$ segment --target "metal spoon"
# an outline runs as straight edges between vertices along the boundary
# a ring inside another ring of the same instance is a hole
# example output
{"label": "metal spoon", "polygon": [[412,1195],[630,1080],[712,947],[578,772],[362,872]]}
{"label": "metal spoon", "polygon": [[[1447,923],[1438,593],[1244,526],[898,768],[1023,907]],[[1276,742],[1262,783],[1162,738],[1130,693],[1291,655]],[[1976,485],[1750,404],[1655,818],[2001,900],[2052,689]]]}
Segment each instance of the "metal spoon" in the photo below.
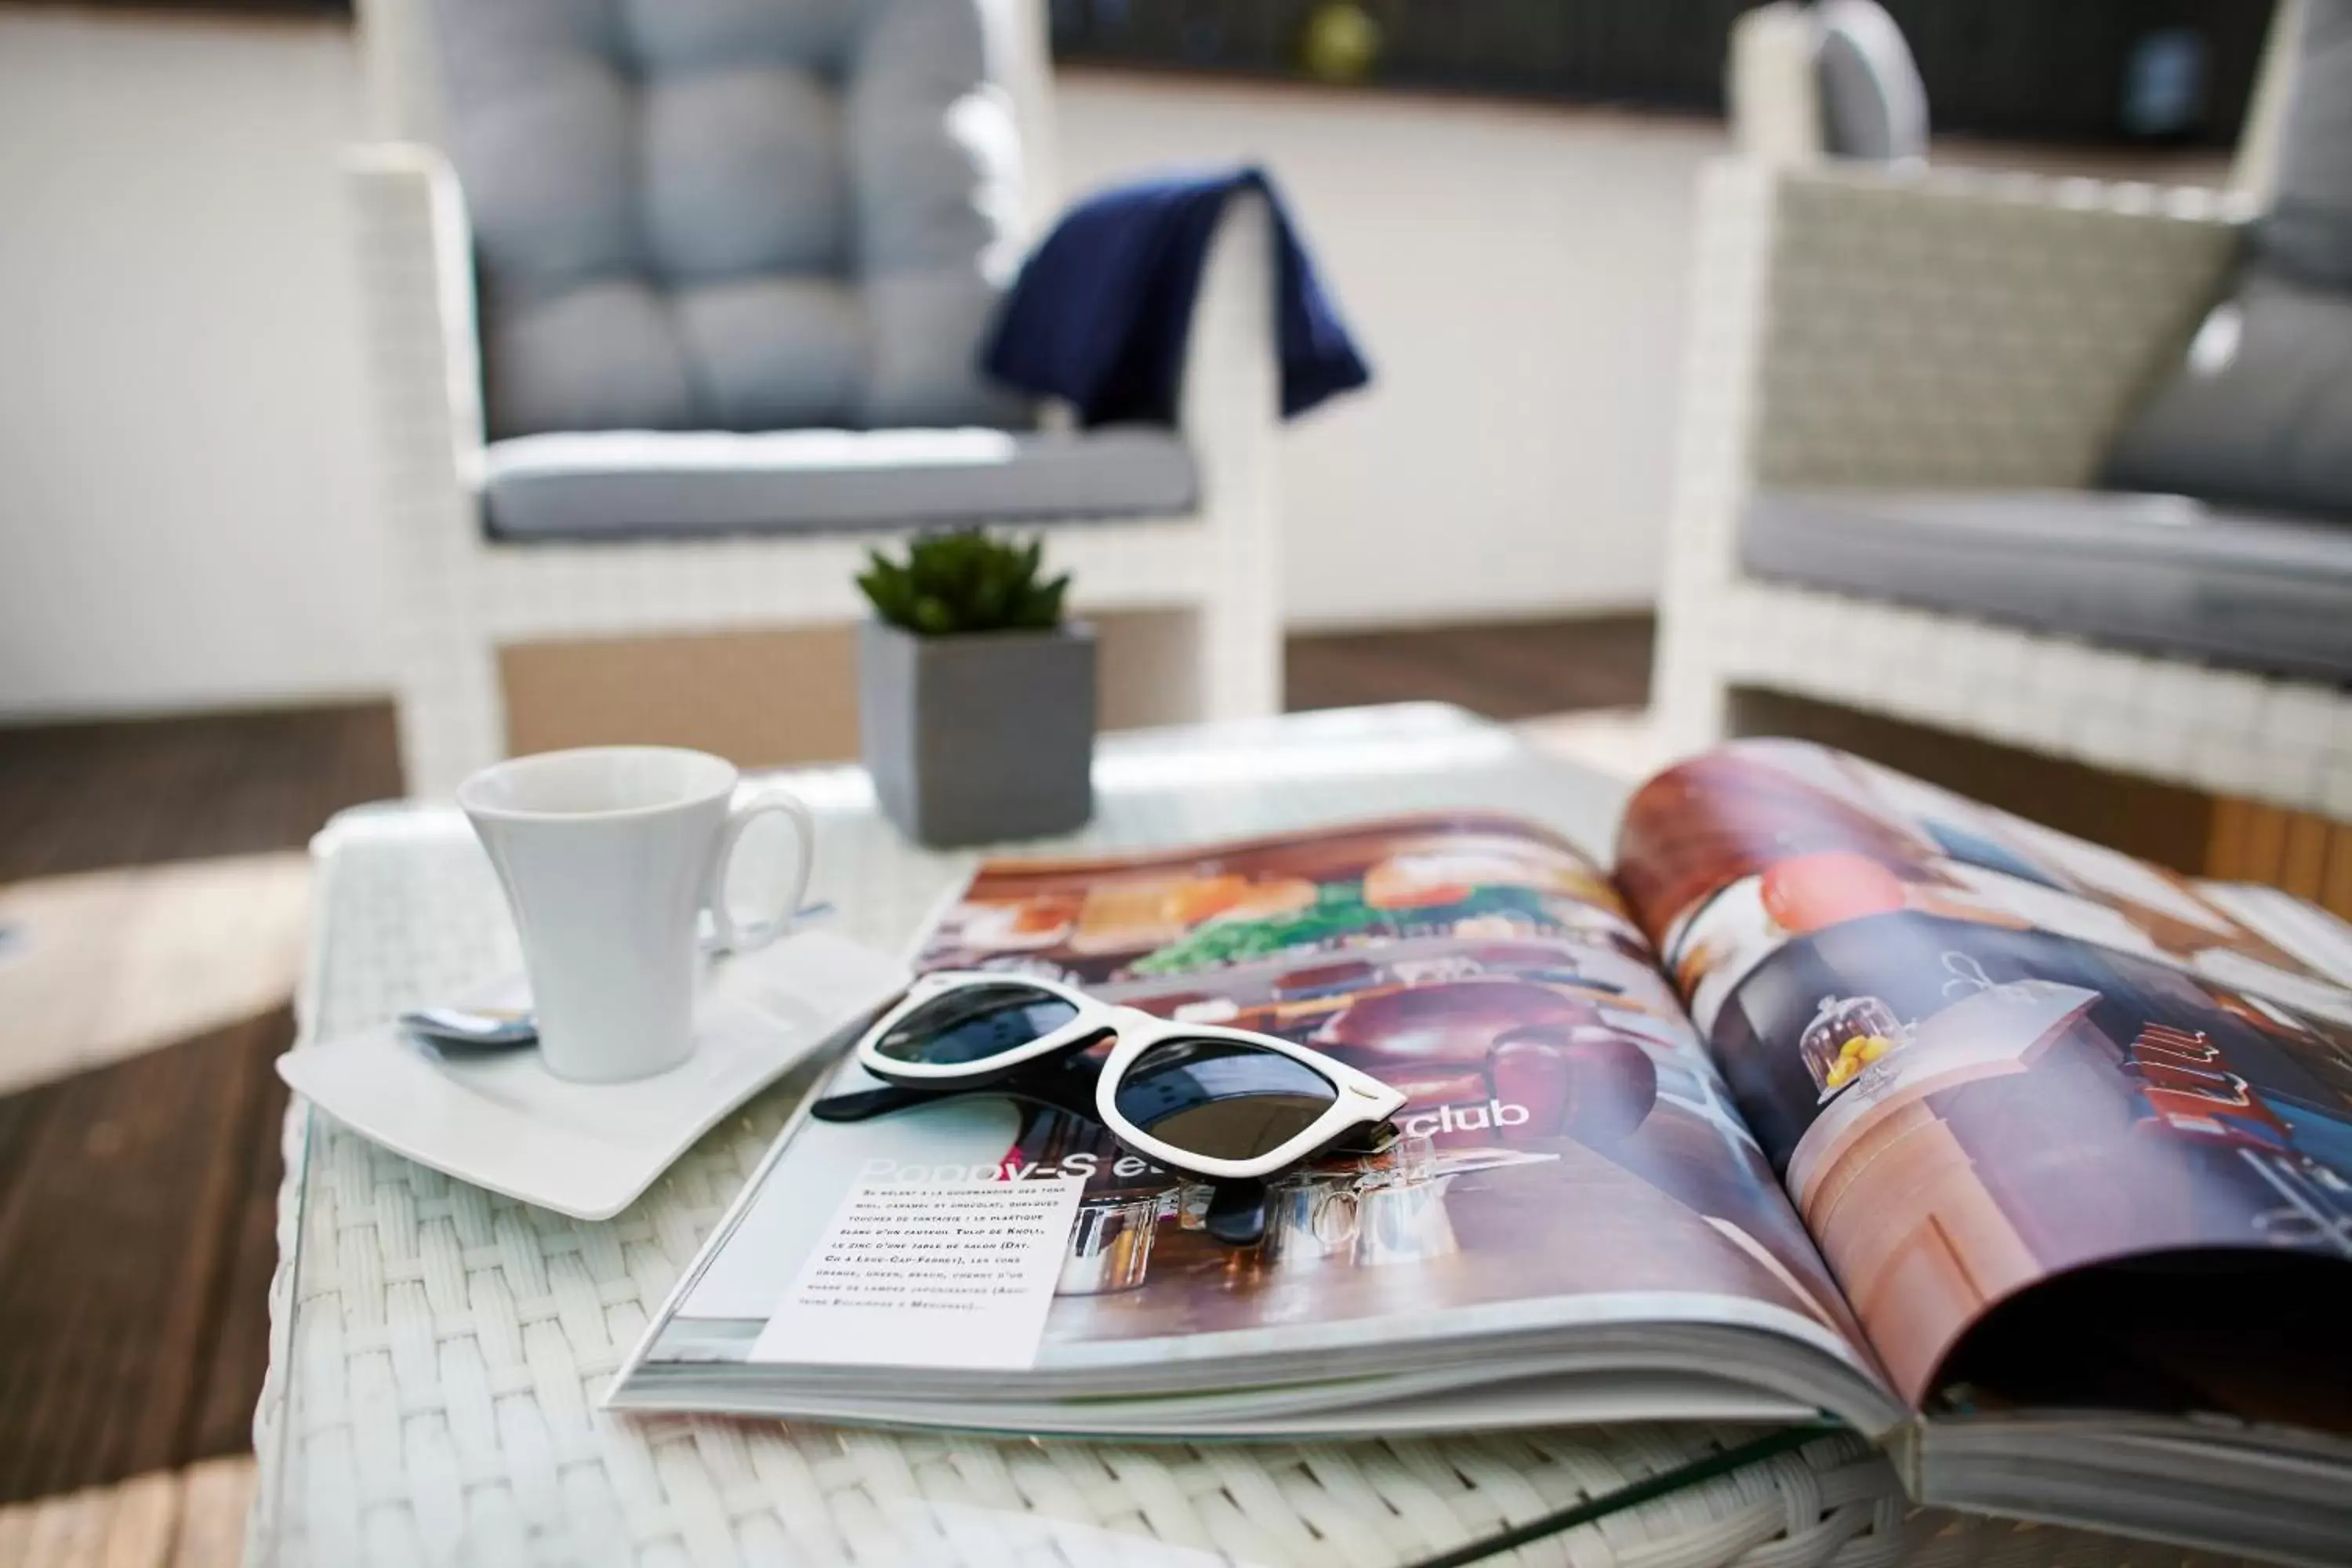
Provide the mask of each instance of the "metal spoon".
{"label": "metal spoon", "polygon": [[[476,1051],[501,1050],[536,1045],[538,1037],[535,1015],[527,1008],[450,1005],[446,1005],[407,1011],[399,1016],[398,1023],[404,1031],[437,1047]],[[794,925],[831,916],[835,910],[831,902],[816,902],[803,907],[794,917]],[[703,951],[713,953],[717,948],[706,941]]]}
{"label": "metal spoon", "polygon": [[538,1040],[535,1017],[529,1009],[478,1008],[439,1006],[404,1012],[398,1019],[403,1029],[439,1047],[475,1050],[499,1049],[532,1045]]}

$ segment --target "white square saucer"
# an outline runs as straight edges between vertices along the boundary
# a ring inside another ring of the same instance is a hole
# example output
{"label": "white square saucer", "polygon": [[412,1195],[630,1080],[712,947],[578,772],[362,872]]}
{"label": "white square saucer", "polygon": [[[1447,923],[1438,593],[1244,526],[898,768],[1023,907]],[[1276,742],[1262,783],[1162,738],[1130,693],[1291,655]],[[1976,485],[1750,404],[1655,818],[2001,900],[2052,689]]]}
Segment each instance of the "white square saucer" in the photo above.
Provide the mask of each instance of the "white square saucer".
{"label": "white square saucer", "polygon": [[[579,1084],[551,1075],[535,1047],[446,1052],[417,1041],[394,1025],[289,1051],[276,1061],[280,1078],[326,1113],[390,1150],[456,1178],[582,1219],[604,1220],[628,1205],[717,1121],[847,1025],[880,1008],[908,983],[906,965],[835,934],[808,930],[716,966],[696,1010],[697,1049],[682,1065],[653,1077],[611,1084]],[[459,1006],[528,1006],[528,989],[520,974],[452,999]]]}

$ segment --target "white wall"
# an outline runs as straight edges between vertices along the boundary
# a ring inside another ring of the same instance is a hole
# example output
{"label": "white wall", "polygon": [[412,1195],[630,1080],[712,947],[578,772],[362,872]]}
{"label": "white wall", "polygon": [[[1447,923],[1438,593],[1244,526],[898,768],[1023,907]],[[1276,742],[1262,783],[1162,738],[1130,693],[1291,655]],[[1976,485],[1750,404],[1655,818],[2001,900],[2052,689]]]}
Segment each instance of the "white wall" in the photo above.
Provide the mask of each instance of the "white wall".
{"label": "white wall", "polygon": [[[366,483],[364,386],[333,159],[363,123],[360,70],[349,29],[335,25],[0,9],[0,716],[137,711],[281,701],[382,689],[386,661]],[[1131,171],[1253,157],[1275,169],[1375,368],[1375,390],[1327,406],[1295,426],[1285,456],[1291,615],[1307,626],[1546,613],[1647,600],[1656,582],[1692,174],[1721,132],[1695,121],[1077,74],[1061,84],[1063,179],[1075,191]]]}
{"label": "white wall", "polygon": [[1327,405],[1296,425],[1284,454],[1288,615],[1299,626],[1540,615],[1651,602],[1658,582],[1695,184],[1700,162],[1727,143],[1721,125],[1700,121],[1278,87],[1209,85],[1104,73],[1065,73],[1058,93],[1063,185],[1074,195],[1129,174],[1177,164],[1258,160],[1272,170],[1376,373],[1372,389]]}
{"label": "white wall", "polygon": [[363,416],[354,312],[332,159],[358,120],[357,68],[348,27],[0,8],[0,714],[76,713],[251,703],[383,688],[386,658],[362,486]]}

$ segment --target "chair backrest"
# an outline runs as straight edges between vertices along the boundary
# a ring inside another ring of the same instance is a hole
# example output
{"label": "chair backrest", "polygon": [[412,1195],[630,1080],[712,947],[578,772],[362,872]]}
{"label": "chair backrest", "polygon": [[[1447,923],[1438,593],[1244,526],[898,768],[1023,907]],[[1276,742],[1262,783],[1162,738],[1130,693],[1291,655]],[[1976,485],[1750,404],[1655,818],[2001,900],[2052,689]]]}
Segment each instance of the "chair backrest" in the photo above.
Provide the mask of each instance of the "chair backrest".
{"label": "chair backrest", "polygon": [[1042,174],[1045,118],[1042,20],[1034,0],[369,0],[362,12],[380,121],[393,135],[436,142],[456,166],[475,237],[486,402],[492,437],[552,430],[1019,424],[1027,411],[984,383],[975,364],[978,342],[1033,226],[1023,175]]}
{"label": "chair backrest", "polygon": [[1827,157],[1893,163],[1924,159],[1927,152],[1927,109],[1924,86],[1902,30],[1877,0],[1777,0],[1742,12],[1732,26],[1727,66],[1727,96],[1735,139],[1744,153],[1780,164],[1807,167]]}

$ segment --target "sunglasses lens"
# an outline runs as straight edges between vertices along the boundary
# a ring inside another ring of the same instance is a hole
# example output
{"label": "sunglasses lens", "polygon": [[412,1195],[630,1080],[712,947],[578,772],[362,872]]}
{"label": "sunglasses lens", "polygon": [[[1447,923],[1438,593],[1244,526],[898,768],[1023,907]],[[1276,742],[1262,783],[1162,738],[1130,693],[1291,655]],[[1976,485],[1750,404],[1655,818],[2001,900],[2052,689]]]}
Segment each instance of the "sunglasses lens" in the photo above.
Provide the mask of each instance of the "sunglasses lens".
{"label": "sunglasses lens", "polygon": [[957,988],[916,1007],[892,1026],[876,1045],[879,1055],[892,1061],[939,1066],[977,1063],[1032,1043],[1073,1021],[1078,1010],[1067,1000],[1035,986],[1009,983]]}
{"label": "sunglasses lens", "polygon": [[1163,1041],[1144,1053],[1120,1080],[1114,1098],[1118,1111],[1134,1125],[1172,1147],[1210,1158],[1244,1161],[1269,1154],[1307,1130],[1337,1100],[1337,1088],[1318,1070],[1278,1052],[1244,1043],[1210,1038]]}

